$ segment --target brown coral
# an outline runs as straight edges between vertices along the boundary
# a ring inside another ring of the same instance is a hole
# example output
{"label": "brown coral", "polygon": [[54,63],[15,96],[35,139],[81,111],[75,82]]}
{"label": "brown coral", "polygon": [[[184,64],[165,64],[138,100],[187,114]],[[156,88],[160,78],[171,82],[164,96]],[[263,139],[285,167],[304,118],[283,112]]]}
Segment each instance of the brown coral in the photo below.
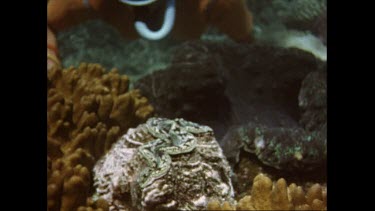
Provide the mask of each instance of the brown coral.
{"label": "brown coral", "polygon": [[63,70],[59,68],[55,68],[48,71],[47,80],[47,152],[47,175],[48,179],[47,188],[48,210],[74,210],[86,204],[87,207],[81,207],[81,209],[106,210],[105,206],[98,207],[85,203],[87,198],[90,194],[92,182],[91,170],[95,162],[128,128],[133,127],[147,119],[153,111],[146,98],[142,97],[138,90],[128,90],[129,81],[127,76],[120,76],[115,69],[108,73],[98,64],[82,64],[77,68],[70,68]]}
{"label": "brown coral", "polygon": [[90,198],[88,198],[86,202],[86,206],[81,206],[76,210],[79,211],[107,211],[109,210],[109,206],[106,200],[102,199],[101,198],[95,201],[94,201]]}
{"label": "brown coral", "polygon": [[130,127],[139,124],[149,116],[153,109],[148,103],[147,99],[141,96],[138,90],[128,90],[129,81],[127,76],[120,76],[115,69],[108,73],[99,65],[95,64],[82,64],[77,68],[71,68],[64,70],[56,68],[48,72],[48,85],[47,118],[48,148],[51,159],[61,156],[62,153],[70,153],[80,147],[86,149],[96,158],[111,146],[112,143]]}
{"label": "brown coral", "polygon": [[47,187],[47,202],[48,210],[71,210],[75,208],[80,205],[81,201],[85,201],[88,194],[90,188],[91,180],[90,170],[94,164],[94,158],[85,150],[79,148],[72,153],[57,159],[52,162],[51,171],[52,172],[48,178]]}
{"label": "brown coral", "polygon": [[207,210],[236,210],[236,206],[233,205],[226,201],[221,204],[219,200],[216,199],[211,201],[207,204]]}
{"label": "brown coral", "polygon": [[[288,186],[285,180],[282,178],[275,182],[263,174],[260,174],[254,178],[253,185],[251,192],[251,195],[247,195],[238,201],[236,206],[236,210],[327,210],[327,192],[326,187],[318,184],[315,184],[308,189],[306,194],[301,186],[298,186],[293,183]],[[227,205],[221,204],[217,201],[213,200],[208,203],[207,210],[228,210]]]}

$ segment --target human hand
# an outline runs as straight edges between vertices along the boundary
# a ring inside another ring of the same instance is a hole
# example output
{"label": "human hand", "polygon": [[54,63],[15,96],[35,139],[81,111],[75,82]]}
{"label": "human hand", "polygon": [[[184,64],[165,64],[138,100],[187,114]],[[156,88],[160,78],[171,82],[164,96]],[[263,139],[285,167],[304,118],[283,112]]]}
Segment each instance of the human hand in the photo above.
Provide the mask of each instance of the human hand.
{"label": "human hand", "polygon": [[49,70],[55,67],[57,67],[62,66],[58,57],[57,44],[56,38],[54,33],[50,30],[48,26],[47,27],[47,70]]}

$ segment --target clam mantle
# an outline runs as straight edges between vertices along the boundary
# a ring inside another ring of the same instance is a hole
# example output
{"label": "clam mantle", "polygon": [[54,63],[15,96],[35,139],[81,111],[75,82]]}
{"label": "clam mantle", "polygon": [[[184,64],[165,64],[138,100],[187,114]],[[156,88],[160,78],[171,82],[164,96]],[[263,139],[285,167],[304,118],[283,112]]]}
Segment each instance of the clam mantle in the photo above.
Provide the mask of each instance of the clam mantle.
{"label": "clam mantle", "polygon": [[111,206],[110,210],[129,210],[129,205],[140,210],[170,209],[189,210],[204,209],[210,199],[225,200],[232,200],[234,193],[230,178],[231,171],[227,161],[220,147],[215,138],[211,128],[181,119],[150,118],[145,124],[141,124],[136,129],[131,129],[115,143],[109,152],[101,159],[97,163],[94,168],[94,178],[96,190],[95,196],[107,200]]}

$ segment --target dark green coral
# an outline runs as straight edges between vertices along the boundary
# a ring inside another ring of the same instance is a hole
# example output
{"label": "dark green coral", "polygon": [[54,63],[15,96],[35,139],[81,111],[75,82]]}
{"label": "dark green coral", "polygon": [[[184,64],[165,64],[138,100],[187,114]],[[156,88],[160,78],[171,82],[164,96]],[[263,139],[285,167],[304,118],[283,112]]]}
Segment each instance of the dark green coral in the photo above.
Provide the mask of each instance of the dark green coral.
{"label": "dark green coral", "polygon": [[300,122],[300,126],[292,127],[276,127],[252,122],[236,129],[237,136],[242,143],[245,151],[255,154],[261,162],[275,168],[289,170],[302,169],[306,170],[321,166],[326,162],[327,150],[327,137],[326,133],[327,129],[326,87],[326,71],[316,71],[307,75],[302,84],[298,99],[300,108],[302,111]]}

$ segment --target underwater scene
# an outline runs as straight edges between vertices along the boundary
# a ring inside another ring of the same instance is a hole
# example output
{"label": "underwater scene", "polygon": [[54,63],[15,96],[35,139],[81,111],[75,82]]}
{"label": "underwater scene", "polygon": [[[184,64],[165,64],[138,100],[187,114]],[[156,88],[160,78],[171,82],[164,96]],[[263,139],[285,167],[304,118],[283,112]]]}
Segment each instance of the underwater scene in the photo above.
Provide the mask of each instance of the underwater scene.
{"label": "underwater scene", "polygon": [[47,0],[47,211],[121,211],[184,210],[327,210],[327,0]]}

